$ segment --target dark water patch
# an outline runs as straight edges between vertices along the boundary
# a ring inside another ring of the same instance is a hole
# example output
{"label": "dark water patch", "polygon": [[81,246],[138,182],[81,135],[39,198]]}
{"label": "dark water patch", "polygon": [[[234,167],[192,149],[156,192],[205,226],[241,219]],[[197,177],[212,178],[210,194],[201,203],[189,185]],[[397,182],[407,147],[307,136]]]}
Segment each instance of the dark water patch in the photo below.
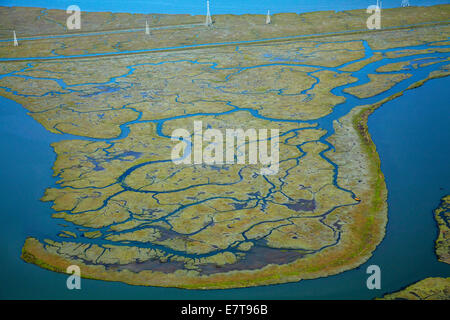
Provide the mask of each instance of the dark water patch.
{"label": "dark water patch", "polygon": [[140,157],[142,154],[141,152],[131,151],[126,151],[121,153],[120,154],[116,156],[119,157],[125,157],[132,156],[136,159]]}
{"label": "dark water patch", "polygon": [[332,224],[332,225],[336,231],[341,231],[342,226],[343,224],[341,220],[339,220]]}
{"label": "dark water patch", "polygon": [[209,264],[200,266],[201,274],[209,275],[213,274],[233,271],[250,270],[258,270],[270,264],[278,264],[280,265],[290,263],[306,255],[307,253],[301,250],[284,250],[276,249],[261,245],[255,245],[246,255],[244,259],[239,260],[237,263],[220,266],[215,264]]}
{"label": "dark water patch", "polygon": [[296,211],[296,212],[305,211],[314,211],[316,207],[316,203],[314,199],[310,200],[303,199],[299,199],[294,203],[285,203],[284,205],[290,209]]}
{"label": "dark water patch", "polygon": [[244,209],[247,207],[247,203],[238,203],[234,202],[236,203],[231,203],[231,205],[233,205],[235,210],[239,210]]}
{"label": "dark water patch", "polygon": [[184,262],[174,261],[176,262],[163,262],[158,259],[152,259],[142,262],[138,262],[121,265],[116,264],[106,265],[104,266],[109,270],[117,271],[128,270],[137,273],[143,271],[149,270],[150,271],[161,272],[169,274],[184,268]]}
{"label": "dark water patch", "polygon": [[[157,242],[159,242],[174,239],[178,239],[183,238],[180,234],[174,231],[166,229],[162,227],[156,226],[152,226],[159,230],[160,236],[157,240]],[[187,240],[187,237],[186,238]]]}

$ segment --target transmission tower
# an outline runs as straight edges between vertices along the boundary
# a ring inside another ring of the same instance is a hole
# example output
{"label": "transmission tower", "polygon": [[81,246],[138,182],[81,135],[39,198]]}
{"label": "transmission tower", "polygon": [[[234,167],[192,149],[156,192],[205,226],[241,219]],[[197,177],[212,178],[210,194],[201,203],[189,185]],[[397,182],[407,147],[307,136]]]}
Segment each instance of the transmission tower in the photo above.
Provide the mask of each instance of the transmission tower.
{"label": "transmission tower", "polygon": [[212,21],[210,11],[210,7],[209,0],[207,0],[207,12],[205,24],[206,26],[210,26],[212,25]]}
{"label": "transmission tower", "polygon": [[13,32],[14,46],[18,46],[18,41],[16,36],[15,29]]}
{"label": "transmission tower", "polygon": [[271,24],[271,21],[270,10],[268,10],[266,18],[266,24]]}

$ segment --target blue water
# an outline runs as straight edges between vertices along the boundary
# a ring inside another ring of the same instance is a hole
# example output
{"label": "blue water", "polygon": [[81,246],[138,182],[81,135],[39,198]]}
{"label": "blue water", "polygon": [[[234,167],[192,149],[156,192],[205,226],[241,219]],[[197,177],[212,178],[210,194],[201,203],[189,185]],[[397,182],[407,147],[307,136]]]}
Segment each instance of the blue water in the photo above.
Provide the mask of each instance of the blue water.
{"label": "blue water", "polygon": [[388,189],[389,218],[388,231],[382,246],[382,259],[390,261],[391,268],[385,277],[385,285],[393,285],[399,281],[418,281],[427,275],[449,275],[449,266],[436,261],[434,250],[434,240],[437,236],[436,222],[431,211],[439,205],[439,199],[450,192],[450,168],[449,164],[450,148],[450,117],[448,108],[450,99],[450,93],[447,89],[450,83],[450,78],[430,80],[424,86],[408,92],[402,97],[386,104],[368,119],[369,130],[377,147],[381,160],[381,168],[385,175]]}
{"label": "blue water", "polygon": [[[84,0],[1,0],[0,5],[7,6],[26,6],[39,7],[53,9],[66,9],[70,5],[78,5],[82,11],[100,11],[140,13],[166,13],[170,14],[181,13],[195,15],[199,14],[204,15],[206,12],[205,5],[207,0],[197,0],[193,1],[181,0],[160,1],[134,0],[126,1],[126,10],[124,10],[124,0],[118,0],[100,1]],[[372,4],[376,4],[376,0],[350,0],[340,1],[318,0],[280,0],[276,1],[270,0],[249,1],[235,0],[210,0],[211,14],[244,14],[248,13],[257,14],[265,14],[270,9],[272,13],[288,12],[301,13],[315,11],[333,10],[337,11],[359,9],[364,9]],[[426,6],[438,4],[446,4],[449,0],[409,0],[410,6]],[[392,8],[401,6],[401,0],[385,0],[381,2],[383,8]]]}

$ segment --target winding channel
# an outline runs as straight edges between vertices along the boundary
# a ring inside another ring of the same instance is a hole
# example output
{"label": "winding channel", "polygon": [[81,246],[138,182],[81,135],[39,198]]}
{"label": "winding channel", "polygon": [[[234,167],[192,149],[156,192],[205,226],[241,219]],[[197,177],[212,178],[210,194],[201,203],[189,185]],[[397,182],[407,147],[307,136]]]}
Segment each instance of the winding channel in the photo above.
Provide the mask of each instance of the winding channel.
{"label": "winding channel", "polygon": [[[381,66],[392,63],[420,59],[430,59],[434,61],[449,58],[450,53],[432,53],[412,55],[395,58],[388,58],[384,56],[381,60],[369,64],[355,72],[347,72],[339,70],[347,65],[370,58],[376,52],[383,53],[401,50],[414,50],[440,48],[450,48],[450,46],[439,46],[432,43],[421,45],[373,51],[365,40],[354,40],[362,42],[364,46],[365,56],[361,59],[352,61],[336,67],[327,67],[305,64],[298,62],[286,62],[273,61],[269,63],[243,68],[218,68],[215,62],[198,62],[194,60],[179,60],[156,63],[146,63],[127,66],[128,72],[124,74],[114,77],[103,83],[87,83],[72,85],[68,85],[60,78],[38,78],[21,74],[33,69],[33,62],[29,62],[26,68],[1,75],[0,79],[7,77],[19,77],[25,79],[55,81],[64,90],[69,92],[81,91],[86,86],[105,86],[118,83],[118,80],[124,79],[133,74],[136,67],[147,65],[153,66],[168,63],[190,63],[208,65],[211,69],[220,70],[229,69],[231,73],[226,77],[225,81],[229,80],[230,76],[248,69],[261,68],[275,66],[284,66],[288,68],[303,67],[313,67],[319,69],[307,73],[317,81],[309,88],[293,95],[301,95],[308,94],[320,81],[313,73],[325,70],[331,71],[341,74],[349,74],[358,79],[356,82],[331,89],[332,94],[346,98],[345,102],[335,106],[331,113],[321,118],[310,120],[281,119],[262,116],[257,110],[232,105],[230,101],[223,101],[233,109],[219,113],[203,113],[187,114],[156,120],[141,120],[143,113],[126,104],[122,108],[132,110],[138,113],[137,119],[120,125],[121,133],[118,137],[111,139],[96,139],[66,134],[58,135],[50,134],[53,140],[65,140],[72,139],[108,142],[109,146],[103,150],[108,154],[108,149],[114,146],[115,142],[127,138],[130,132],[129,125],[141,123],[156,123],[158,137],[170,138],[164,131],[165,123],[172,120],[202,116],[218,116],[240,112],[247,112],[256,118],[276,122],[305,123],[311,125],[305,128],[290,130],[282,133],[283,136],[293,133],[295,138],[298,131],[312,128],[323,129],[327,133],[317,140],[328,147],[319,154],[322,158],[332,165],[334,169],[333,186],[350,194],[355,200],[356,196],[351,190],[343,189],[337,182],[339,166],[330,160],[326,154],[335,147],[327,139],[334,134],[333,122],[346,115],[356,106],[376,103],[398,92],[405,90],[412,84],[424,79],[433,71],[448,63],[447,61],[438,62],[428,66],[386,73],[393,74],[410,73],[411,77],[395,85],[391,89],[369,98],[361,99],[344,92],[346,88],[362,85],[369,82],[368,74],[381,74],[375,71]],[[124,191],[143,192],[151,194],[156,200],[157,194],[164,193],[177,192],[182,190],[156,191],[146,191],[133,189],[126,184],[126,178],[134,171],[143,166],[150,165],[156,162],[145,162],[128,169],[117,180],[114,184],[118,183],[125,189],[107,198],[102,206],[105,206],[111,198]],[[178,252],[163,246],[152,244],[145,244],[138,242],[127,242],[126,245],[159,249],[168,253],[195,258],[203,257],[225,251],[235,251],[236,243],[231,244],[229,248],[206,254],[187,254],[183,252]],[[267,195],[250,198],[245,203],[255,202],[255,206],[264,206],[269,200],[270,195],[276,191],[274,184]],[[212,197],[204,200],[179,207],[168,215],[157,220],[169,221],[165,219],[188,207],[217,198]],[[337,208],[344,206],[358,205],[358,200],[354,202],[340,205],[335,207],[318,217],[323,223],[324,217]],[[117,242],[107,241],[103,239],[89,239],[91,243],[100,245],[105,244],[122,245]],[[47,229],[38,230],[39,237],[52,239],[57,241],[62,239],[50,236]],[[64,222],[70,226],[65,229],[79,234],[78,226]],[[303,154],[296,158],[297,166],[305,154],[299,144],[298,148]],[[339,231],[328,225],[336,233],[336,241],[333,245],[338,244],[340,237]],[[28,96],[13,91],[5,86],[1,88],[15,95]],[[53,224],[52,230],[58,230],[58,221],[48,218]],[[236,43],[236,52],[239,53],[239,46],[244,46],[248,44],[244,41]],[[43,95],[66,94],[63,92],[49,92]],[[92,231],[106,231],[110,226],[100,229],[92,229]],[[135,229],[127,230],[127,232],[145,228],[146,224]],[[286,284],[272,287],[294,286],[296,284]],[[152,288],[152,290],[165,290],[169,292],[176,289],[161,289]],[[239,173],[240,180],[225,185],[231,185],[243,179]],[[283,90],[279,90],[277,95],[284,95]],[[83,242],[77,238],[69,241],[78,242]],[[246,230],[242,234],[246,242]],[[202,231],[207,225],[191,235]],[[309,252],[318,252],[326,247]],[[0,59],[0,61],[11,61],[11,59]],[[227,198],[239,202],[244,202],[233,198]],[[88,57],[93,56],[88,54],[79,57]],[[58,187],[53,180],[52,187]],[[193,188],[201,185],[193,185],[187,188]],[[221,87],[211,87],[220,91]],[[289,175],[289,168],[284,178]],[[136,292],[142,289],[137,287]],[[319,282],[323,279],[313,280]],[[162,162],[171,160],[159,160]],[[226,290],[233,291],[242,289]],[[247,94],[243,92],[238,94]]]}

